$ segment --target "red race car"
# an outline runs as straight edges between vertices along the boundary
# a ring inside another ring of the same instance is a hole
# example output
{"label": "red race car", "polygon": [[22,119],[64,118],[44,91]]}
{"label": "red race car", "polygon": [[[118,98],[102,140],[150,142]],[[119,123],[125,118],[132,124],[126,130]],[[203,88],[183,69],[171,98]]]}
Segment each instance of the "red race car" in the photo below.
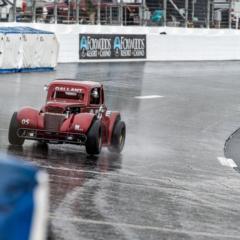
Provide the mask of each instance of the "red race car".
{"label": "red race car", "polygon": [[14,113],[11,120],[9,128],[9,143],[15,145],[22,145],[25,139],[32,140],[36,140],[44,143],[61,144],[66,143],[80,145],[85,145],[87,154],[100,154],[102,146],[107,146],[110,151],[121,153],[125,142],[126,130],[125,123],[121,120],[121,116],[119,112],[107,111],[104,101],[104,92],[103,85],[99,83],[87,81],[67,80],[63,80],[56,80],[44,87],[48,90],[46,103],[40,111],[30,107],[24,107],[19,111]]}

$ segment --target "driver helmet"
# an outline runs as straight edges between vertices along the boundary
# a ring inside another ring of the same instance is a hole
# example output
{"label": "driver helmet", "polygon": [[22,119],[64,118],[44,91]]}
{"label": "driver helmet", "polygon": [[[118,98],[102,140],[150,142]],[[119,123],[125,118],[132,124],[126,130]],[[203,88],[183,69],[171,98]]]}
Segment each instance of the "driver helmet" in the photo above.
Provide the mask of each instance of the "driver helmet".
{"label": "driver helmet", "polygon": [[92,95],[93,98],[98,98],[99,96],[97,88],[94,88],[91,95]]}

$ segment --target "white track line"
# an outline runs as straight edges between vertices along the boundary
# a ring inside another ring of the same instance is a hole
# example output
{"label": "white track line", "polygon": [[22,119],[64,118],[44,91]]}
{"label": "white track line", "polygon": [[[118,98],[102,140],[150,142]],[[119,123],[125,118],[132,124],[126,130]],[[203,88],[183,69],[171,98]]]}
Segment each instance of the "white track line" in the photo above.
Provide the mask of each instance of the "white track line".
{"label": "white track line", "polygon": [[138,99],[151,99],[162,98],[165,96],[157,95],[148,95],[144,96],[136,96],[133,98]]}
{"label": "white track line", "polygon": [[8,129],[4,129],[0,128],[0,131],[8,131]]}
{"label": "white track line", "polygon": [[[150,181],[161,182],[159,183],[166,181],[171,182],[170,178],[159,178],[161,179],[147,177],[141,176],[139,176],[134,173],[131,174],[130,171],[127,173],[122,172],[124,173],[118,172],[120,173],[102,172],[90,170],[75,169],[64,167],[58,167],[43,165],[39,164],[35,164],[42,168],[55,170],[66,171],[77,172],[82,173],[87,173],[99,175],[122,177],[127,178],[131,178],[143,180]],[[51,173],[50,175],[52,175]]]}
{"label": "white track line", "polygon": [[235,162],[231,159],[228,159],[224,157],[219,157],[217,158],[221,165],[233,168],[236,168],[237,166]]}
{"label": "white track line", "polygon": [[53,220],[67,221],[82,224],[92,224],[110,226],[121,227],[125,227],[134,229],[139,230],[150,230],[162,232],[180,234],[192,235],[197,236],[214,237],[226,239],[228,238],[235,239],[240,239],[240,236],[232,235],[228,235],[216,233],[199,232],[197,231],[174,229],[163,227],[158,227],[152,226],[131,224],[125,223],[111,222],[94,220],[88,219],[84,219],[77,217],[71,217],[71,218],[53,215],[54,214],[50,214],[49,218]]}

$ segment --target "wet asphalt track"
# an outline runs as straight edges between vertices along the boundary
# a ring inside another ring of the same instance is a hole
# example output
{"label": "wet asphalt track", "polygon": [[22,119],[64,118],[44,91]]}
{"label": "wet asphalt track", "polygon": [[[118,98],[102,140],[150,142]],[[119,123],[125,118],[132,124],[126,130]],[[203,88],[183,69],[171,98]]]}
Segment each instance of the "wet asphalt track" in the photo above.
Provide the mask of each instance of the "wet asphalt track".
{"label": "wet asphalt track", "polygon": [[[224,156],[224,143],[231,133],[240,126],[240,62],[191,62],[187,63],[168,63],[76,64],[59,65],[56,72],[22,74],[0,75],[0,151],[16,156],[40,166],[48,171],[50,176],[50,224],[49,239],[123,240],[178,239],[240,239],[240,174],[232,169],[221,165],[216,158]],[[10,118],[13,112],[23,106],[28,105],[38,108],[43,104],[45,95],[42,86],[55,78],[68,77],[100,81],[105,84],[108,109],[121,111],[127,126],[127,137],[125,149],[121,155],[114,155],[105,150],[96,158],[86,156],[84,148],[70,145],[52,145],[47,148],[28,141],[22,148],[9,147],[7,139],[7,131]],[[164,98],[139,100],[133,97],[143,95],[160,95]]]}

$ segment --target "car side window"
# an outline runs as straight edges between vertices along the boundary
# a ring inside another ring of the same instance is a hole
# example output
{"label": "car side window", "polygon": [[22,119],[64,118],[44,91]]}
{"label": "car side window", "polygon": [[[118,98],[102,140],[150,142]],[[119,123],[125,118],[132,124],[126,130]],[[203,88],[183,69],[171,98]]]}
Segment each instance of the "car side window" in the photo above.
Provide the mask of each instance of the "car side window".
{"label": "car side window", "polygon": [[90,99],[90,104],[99,105],[100,103],[100,88],[94,88],[91,90]]}

